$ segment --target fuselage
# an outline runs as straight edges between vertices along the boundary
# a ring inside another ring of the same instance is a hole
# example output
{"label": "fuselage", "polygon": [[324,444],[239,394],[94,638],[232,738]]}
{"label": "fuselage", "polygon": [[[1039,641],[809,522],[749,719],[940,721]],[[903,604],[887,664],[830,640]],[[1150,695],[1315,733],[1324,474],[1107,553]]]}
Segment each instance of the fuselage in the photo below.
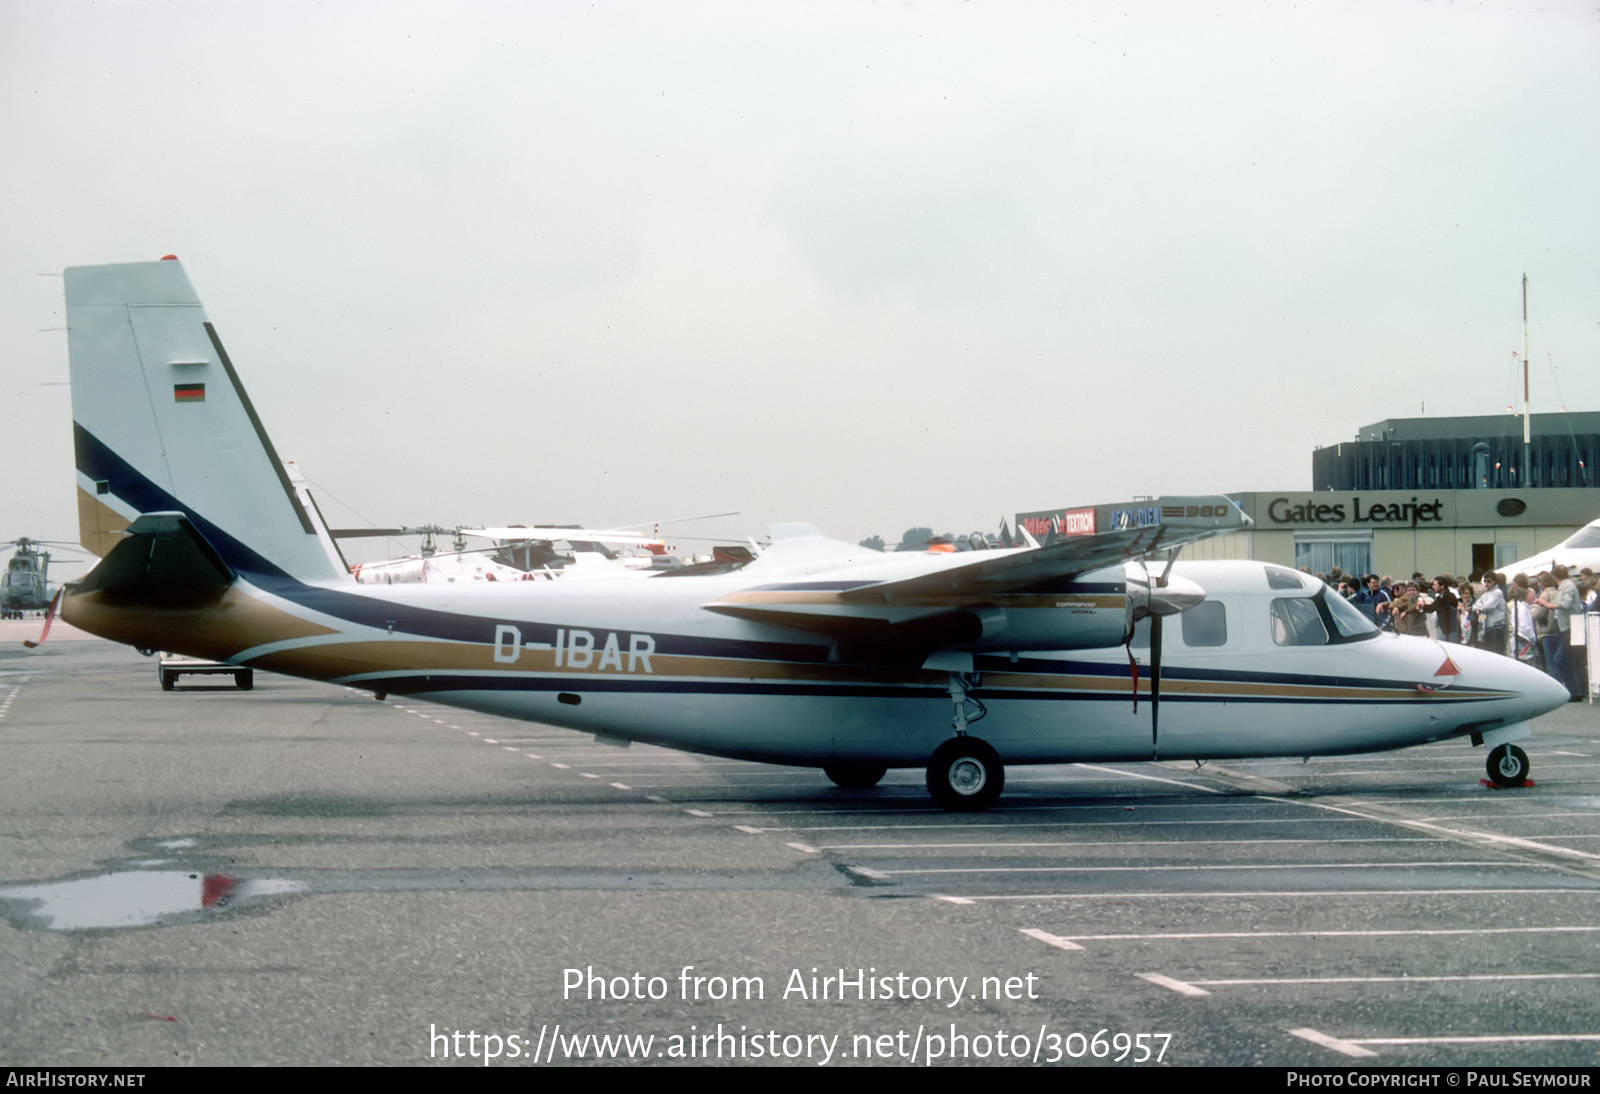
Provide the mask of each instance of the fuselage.
{"label": "fuselage", "polygon": [[[847,762],[918,766],[952,733],[952,673],[889,649],[873,657],[870,639],[851,643],[845,659],[837,635],[707,610],[706,604],[747,601],[757,593],[823,603],[845,583],[755,570],[720,575],[632,580],[472,585],[318,586],[281,579],[240,580],[214,604],[154,612],[105,592],[68,596],[67,621],[130,644],[178,650],[258,668],[704,753],[805,765]],[[1205,602],[1165,621],[1159,721],[1153,726],[1148,643],[1072,650],[974,650],[963,682],[980,715],[971,725],[1009,763],[1331,754],[1387,749],[1516,726],[1566,700],[1565,691],[1543,674],[1491,653],[1360,629],[1360,619],[1330,616],[1322,583],[1280,567],[1234,562],[1178,564],[1175,574],[1205,589]],[[1106,615],[1107,572],[1089,575]],[[892,558],[844,571],[869,578]]]}

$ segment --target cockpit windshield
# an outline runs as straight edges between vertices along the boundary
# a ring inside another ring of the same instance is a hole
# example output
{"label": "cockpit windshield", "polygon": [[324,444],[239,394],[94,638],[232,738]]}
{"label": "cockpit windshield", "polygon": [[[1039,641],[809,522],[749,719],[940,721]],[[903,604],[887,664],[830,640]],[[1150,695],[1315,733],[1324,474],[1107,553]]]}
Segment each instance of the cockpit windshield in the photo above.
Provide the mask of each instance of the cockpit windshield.
{"label": "cockpit windshield", "polygon": [[1374,623],[1340,596],[1325,587],[1311,597],[1278,598],[1271,602],[1271,612],[1274,642],[1279,645],[1317,646],[1367,640],[1381,633]]}
{"label": "cockpit windshield", "polygon": [[1600,526],[1590,526],[1580,530],[1560,545],[1565,549],[1584,549],[1600,547]]}
{"label": "cockpit windshield", "polygon": [[1330,616],[1339,637],[1336,641],[1355,641],[1374,637],[1380,633],[1379,629],[1369,617],[1335,592],[1325,588],[1313,598],[1321,602]]}

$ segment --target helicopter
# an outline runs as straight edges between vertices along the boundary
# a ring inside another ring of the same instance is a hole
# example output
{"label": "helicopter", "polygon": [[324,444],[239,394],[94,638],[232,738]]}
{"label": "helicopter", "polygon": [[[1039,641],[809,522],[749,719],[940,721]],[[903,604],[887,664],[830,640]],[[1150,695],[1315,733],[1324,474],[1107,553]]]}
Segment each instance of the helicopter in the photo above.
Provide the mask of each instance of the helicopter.
{"label": "helicopter", "polygon": [[48,569],[52,554],[40,547],[72,547],[77,545],[58,541],[42,541],[22,537],[8,542],[15,550],[0,578],[0,619],[22,619],[27,612],[42,611],[48,608],[57,587],[47,584]]}

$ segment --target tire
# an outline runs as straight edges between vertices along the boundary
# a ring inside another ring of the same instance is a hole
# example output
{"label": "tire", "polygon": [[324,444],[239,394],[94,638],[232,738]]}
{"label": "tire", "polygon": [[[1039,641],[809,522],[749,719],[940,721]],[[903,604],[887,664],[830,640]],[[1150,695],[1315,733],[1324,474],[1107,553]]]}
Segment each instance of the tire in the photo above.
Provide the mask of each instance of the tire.
{"label": "tire", "polygon": [[247,691],[253,689],[253,672],[249,671],[235,673],[235,681],[237,689]]}
{"label": "tire", "polygon": [[836,763],[823,766],[823,771],[834,784],[842,788],[851,789],[864,789],[876,786],[886,773],[886,766],[858,763]]}
{"label": "tire", "polygon": [[161,671],[159,674],[160,685],[163,691],[168,691],[173,690],[175,679],[175,674],[167,671]]}
{"label": "tire", "polygon": [[968,736],[949,739],[934,752],[927,769],[927,783],[930,794],[938,805],[950,811],[981,811],[989,808],[1000,798],[1004,785],[1004,767],[997,754],[988,744],[980,739]]}
{"label": "tire", "polygon": [[1488,755],[1486,766],[1488,776],[1495,785],[1503,787],[1512,787],[1524,785],[1527,780],[1530,766],[1526,753],[1516,745],[1503,744],[1494,748]]}

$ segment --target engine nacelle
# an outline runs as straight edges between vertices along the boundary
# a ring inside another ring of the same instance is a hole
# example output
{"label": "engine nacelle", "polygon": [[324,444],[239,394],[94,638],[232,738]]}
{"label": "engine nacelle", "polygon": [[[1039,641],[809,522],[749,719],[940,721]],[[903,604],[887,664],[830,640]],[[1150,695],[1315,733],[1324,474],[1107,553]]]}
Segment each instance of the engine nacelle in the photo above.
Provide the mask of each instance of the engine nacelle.
{"label": "engine nacelle", "polygon": [[952,620],[952,645],[977,652],[1089,649],[1121,645],[1129,639],[1135,622],[1150,615],[1172,616],[1203,601],[1206,592],[1191,580],[1170,575],[1165,584],[1136,563],[1083,574],[1052,591],[996,596],[994,604],[962,611],[959,620]]}

